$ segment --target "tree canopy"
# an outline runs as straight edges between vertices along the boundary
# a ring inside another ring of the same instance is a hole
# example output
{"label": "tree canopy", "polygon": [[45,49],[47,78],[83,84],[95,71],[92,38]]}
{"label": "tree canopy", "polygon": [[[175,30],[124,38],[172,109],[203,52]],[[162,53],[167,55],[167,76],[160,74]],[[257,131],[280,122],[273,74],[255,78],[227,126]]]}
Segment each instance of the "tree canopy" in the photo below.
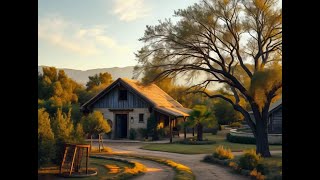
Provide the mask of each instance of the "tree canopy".
{"label": "tree canopy", "polygon": [[[232,0],[203,0],[187,8],[175,11],[174,16],[178,18],[177,23],[167,19],[154,26],[147,26],[143,37],[139,39],[145,44],[136,54],[139,66],[150,71],[161,69],[155,79],[180,75],[189,76],[191,80],[197,73],[205,73],[207,78],[190,88],[192,93],[201,93],[211,98],[220,98],[231,104],[235,110],[241,113],[257,138],[257,152],[266,157],[270,155],[266,130],[268,111],[271,103],[280,95],[282,86],[282,14],[281,7],[277,6],[278,0],[256,0],[252,1]],[[211,93],[207,91],[208,84],[219,83],[224,85],[224,92]],[[251,119],[248,111],[253,110],[255,122]]]}

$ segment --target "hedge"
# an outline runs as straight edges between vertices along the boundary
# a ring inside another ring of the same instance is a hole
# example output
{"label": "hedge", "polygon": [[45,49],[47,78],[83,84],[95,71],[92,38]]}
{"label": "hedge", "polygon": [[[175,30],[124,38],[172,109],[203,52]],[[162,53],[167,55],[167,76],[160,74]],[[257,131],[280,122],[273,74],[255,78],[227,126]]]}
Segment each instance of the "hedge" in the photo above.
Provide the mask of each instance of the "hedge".
{"label": "hedge", "polygon": [[228,133],[226,137],[229,142],[237,143],[246,144],[256,144],[256,138],[252,137],[245,137],[235,136],[229,133]]}

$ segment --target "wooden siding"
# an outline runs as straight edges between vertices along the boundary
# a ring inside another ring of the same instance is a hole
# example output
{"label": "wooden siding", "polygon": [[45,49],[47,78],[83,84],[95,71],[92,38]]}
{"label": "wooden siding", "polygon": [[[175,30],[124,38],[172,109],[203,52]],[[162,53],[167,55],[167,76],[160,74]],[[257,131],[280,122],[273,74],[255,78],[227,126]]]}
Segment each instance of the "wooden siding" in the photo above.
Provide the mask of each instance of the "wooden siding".
{"label": "wooden siding", "polygon": [[274,133],[282,133],[282,107],[280,107],[280,108],[276,110],[271,113],[269,119],[270,117],[269,126],[269,132]]}
{"label": "wooden siding", "polygon": [[149,104],[143,100],[143,99],[129,91],[128,90],[127,100],[120,100],[118,99],[119,93],[119,87],[115,87],[108,93],[102,97],[96,102],[93,105],[94,108],[112,108],[116,109],[133,108],[148,108],[149,106]]}

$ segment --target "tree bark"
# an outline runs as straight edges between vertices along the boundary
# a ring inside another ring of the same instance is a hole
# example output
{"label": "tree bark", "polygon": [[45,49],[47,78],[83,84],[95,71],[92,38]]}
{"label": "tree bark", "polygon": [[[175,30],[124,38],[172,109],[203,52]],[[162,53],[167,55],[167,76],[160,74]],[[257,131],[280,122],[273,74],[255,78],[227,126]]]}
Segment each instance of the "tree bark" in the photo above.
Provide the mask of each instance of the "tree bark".
{"label": "tree bark", "polygon": [[[256,153],[259,154],[257,153],[261,154],[262,157],[271,157],[271,154],[269,149],[268,136],[267,120],[267,116],[262,116],[262,117],[258,115],[258,116],[255,115],[256,125]],[[257,113],[259,114],[259,112],[254,112],[254,114],[258,114]]]}
{"label": "tree bark", "polygon": [[203,139],[203,125],[200,123],[198,123],[197,128],[197,141],[202,141]]}

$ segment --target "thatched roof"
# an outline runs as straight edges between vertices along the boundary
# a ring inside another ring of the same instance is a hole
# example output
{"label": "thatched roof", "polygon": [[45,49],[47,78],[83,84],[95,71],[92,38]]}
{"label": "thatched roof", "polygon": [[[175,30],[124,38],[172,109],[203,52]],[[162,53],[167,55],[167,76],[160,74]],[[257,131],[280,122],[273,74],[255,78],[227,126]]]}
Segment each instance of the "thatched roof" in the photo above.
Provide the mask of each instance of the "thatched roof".
{"label": "thatched roof", "polygon": [[185,108],[178,102],[156,85],[153,83],[146,85],[141,84],[139,81],[125,78],[118,78],[118,79],[98,94],[83,105],[82,104],[82,109],[86,108],[91,105],[103,96],[119,83],[141,97],[152,105],[156,111],[169,115],[176,117],[187,117],[191,111],[191,109]]}

